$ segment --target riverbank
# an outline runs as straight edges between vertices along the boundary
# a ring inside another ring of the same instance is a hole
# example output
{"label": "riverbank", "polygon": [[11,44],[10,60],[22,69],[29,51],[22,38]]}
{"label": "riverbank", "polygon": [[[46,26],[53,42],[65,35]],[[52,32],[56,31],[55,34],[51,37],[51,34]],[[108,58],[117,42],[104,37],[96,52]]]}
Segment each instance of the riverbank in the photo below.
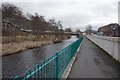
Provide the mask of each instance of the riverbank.
{"label": "riverbank", "polygon": [[54,42],[51,40],[49,41],[27,41],[14,43],[10,43],[2,44],[2,54],[0,54],[0,56],[5,56],[13,54],[24,51],[25,50],[38,47],[51,44]]}
{"label": "riverbank", "polygon": [[[51,44],[54,43],[54,39],[57,38],[58,40],[59,36],[57,37],[50,35],[42,35],[34,36],[36,35],[33,36],[29,35],[27,36],[14,36],[16,37],[12,36],[6,36],[8,37],[3,36],[2,39],[2,53],[0,53],[0,56],[5,56],[13,54],[24,51],[25,50],[38,47]],[[69,36],[63,36],[63,40],[69,39],[68,38]]]}

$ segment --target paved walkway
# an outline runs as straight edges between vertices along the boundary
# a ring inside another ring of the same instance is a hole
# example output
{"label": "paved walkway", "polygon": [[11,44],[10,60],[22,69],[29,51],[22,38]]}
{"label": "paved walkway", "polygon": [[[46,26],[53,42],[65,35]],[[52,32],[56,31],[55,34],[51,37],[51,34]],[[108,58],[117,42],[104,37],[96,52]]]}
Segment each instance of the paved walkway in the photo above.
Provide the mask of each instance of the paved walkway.
{"label": "paved walkway", "polygon": [[93,43],[86,38],[84,38],[83,41],[83,43],[80,51],[77,56],[76,60],[73,66],[69,76],[67,77],[70,78],[118,78],[118,63],[116,62],[101,49]]}

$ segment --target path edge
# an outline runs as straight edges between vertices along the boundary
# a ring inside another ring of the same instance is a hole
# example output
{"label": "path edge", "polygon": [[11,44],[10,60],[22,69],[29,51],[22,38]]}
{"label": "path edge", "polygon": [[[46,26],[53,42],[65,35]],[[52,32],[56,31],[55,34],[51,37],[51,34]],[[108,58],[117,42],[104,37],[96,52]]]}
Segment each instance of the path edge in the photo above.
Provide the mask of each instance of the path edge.
{"label": "path edge", "polygon": [[[74,57],[72,58],[67,67],[63,73],[64,74],[60,77],[63,79],[64,78],[66,80],[68,77],[72,69],[74,63],[78,54],[80,51],[83,41],[82,39],[80,46],[78,47],[80,48],[78,48],[76,53]],[[83,37],[83,39],[84,39],[84,38]]]}

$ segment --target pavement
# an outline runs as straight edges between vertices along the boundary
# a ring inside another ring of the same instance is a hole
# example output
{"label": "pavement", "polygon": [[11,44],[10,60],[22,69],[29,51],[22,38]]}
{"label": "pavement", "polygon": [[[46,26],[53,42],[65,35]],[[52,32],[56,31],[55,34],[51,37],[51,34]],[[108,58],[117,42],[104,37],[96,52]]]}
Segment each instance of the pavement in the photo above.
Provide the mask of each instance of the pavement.
{"label": "pavement", "polygon": [[104,51],[93,43],[86,38],[84,38],[83,41],[83,43],[79,52],[74,63],[70,73],[68,77],[68,79],[71,78],[118,78],[118,67],[119,63],[117,62]]}

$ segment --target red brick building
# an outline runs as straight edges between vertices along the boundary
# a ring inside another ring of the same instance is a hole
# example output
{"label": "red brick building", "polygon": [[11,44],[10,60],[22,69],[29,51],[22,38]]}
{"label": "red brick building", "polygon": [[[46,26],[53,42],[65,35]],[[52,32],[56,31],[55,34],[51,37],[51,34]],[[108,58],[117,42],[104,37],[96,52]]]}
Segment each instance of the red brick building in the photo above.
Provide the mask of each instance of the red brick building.
{"label": "red brick building", "polygon": [[100,35],[105,36],[118,37],[120,37],[120,25],[119,25],[116,23],[111,23],[113,24],[109,24],[99,28],[98,31]]}

